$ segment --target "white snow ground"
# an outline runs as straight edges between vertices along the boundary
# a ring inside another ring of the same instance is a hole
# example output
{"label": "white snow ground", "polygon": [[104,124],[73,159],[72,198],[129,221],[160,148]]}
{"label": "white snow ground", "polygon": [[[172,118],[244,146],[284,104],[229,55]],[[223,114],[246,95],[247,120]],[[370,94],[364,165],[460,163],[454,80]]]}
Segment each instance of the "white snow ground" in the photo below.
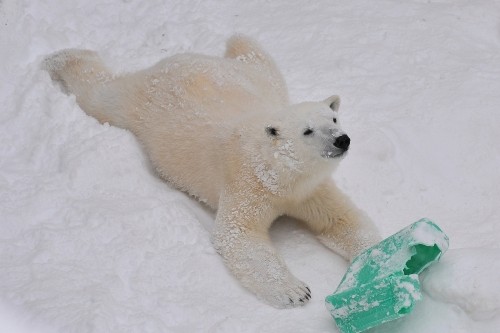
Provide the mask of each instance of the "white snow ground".
{"label": "white snow ground", "polygon": [[126,131],[104,125],[85,115],[72,98],[61,93],[38,67],[43,56],[62,48],[72,47],[97,49],[117,72],[147,67],[163,57],[187,51],[222,55],[226,38],[237,31],[256,37],[275,58],[288,83],[293,101],[321,99],[334,93],[342,96],[341,114],[343,125],[353,139],[352,151],[334,176],[355,201],[370,214],[386,237],[425,215],[436,221],[450,237],[451,249],[439,264],[431,268],[422,283],[427,294],[411,315],[373,331],[386,333],[461,332],[495,333],[500,331],[500,136],[500,2],[496,0],[396,0],[240,1],[217,0],[193,1],[113,1],[1,0],[0,11],[0,332],[338,332],[322,301],[337,286],[348,264],[326,249],[296,223],[283,221],[273,227],[272,237],[293,272],[313,289],[313,300],[303,308],[281,311],[265,305],[239,286],[208,242],[213,215],[156,177],[135,138]]}

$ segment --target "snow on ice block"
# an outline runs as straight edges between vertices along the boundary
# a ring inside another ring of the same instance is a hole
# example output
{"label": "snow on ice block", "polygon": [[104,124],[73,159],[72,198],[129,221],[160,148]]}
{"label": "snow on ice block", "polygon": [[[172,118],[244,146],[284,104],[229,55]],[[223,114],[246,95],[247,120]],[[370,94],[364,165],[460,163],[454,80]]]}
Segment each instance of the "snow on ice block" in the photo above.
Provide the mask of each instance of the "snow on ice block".
{"label": "snow on ice block", "polygon": [[342,333],[356,333],[401,317],[411,312],[416,301],[421,299],[420,286],[418,275],[432,263],[437,261],[448,248],[448,238],[438,226],[428,219],[421,219],[408,227],[389,237],[358,255],[352,262],[335,293],[326,297],[326,305]]}

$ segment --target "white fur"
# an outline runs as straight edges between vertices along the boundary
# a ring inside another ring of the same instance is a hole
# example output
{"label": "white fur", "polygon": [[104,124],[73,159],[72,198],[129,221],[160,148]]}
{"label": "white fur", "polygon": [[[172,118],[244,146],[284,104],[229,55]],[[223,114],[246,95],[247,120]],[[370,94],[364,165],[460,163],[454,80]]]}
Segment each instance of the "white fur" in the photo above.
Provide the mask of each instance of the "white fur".
{"label": "white fur", "polygon": [[[344,133],[333,118],[337,113],[340,100],[336,95],[320,102],[306,102],[289,106],[287,90],[283,78],[269,55],[254,40],[238,35],[228,40],[225,58],[191,54],[177,55],[163,60],[152,67],[135,73],[115,76],[107,70],[95,52],[84,50],[64,50],[49,56],[42,65],[66,92],[74,94],[81,109],[100,120],[132,131],[144,146],[159,174],[180,189],[196,197],[217,211],[213,243],[231,271],[243,284],[260,298],[277,307],[290,307],[305,304],[310,297],[310,289],[291,274],[270,243],[268,229],[277,216],[288,215],[304,220],[326,245],[350,259],[362,250],[380,240],[376,229],[370,221],[334,184],[330,176],[341,157],[332,157],[339,152],[333,145],[334,140]],[[314,134],[306,136],[304,130],[313,129]],[[272,127],[276,135],[269,134]]]}

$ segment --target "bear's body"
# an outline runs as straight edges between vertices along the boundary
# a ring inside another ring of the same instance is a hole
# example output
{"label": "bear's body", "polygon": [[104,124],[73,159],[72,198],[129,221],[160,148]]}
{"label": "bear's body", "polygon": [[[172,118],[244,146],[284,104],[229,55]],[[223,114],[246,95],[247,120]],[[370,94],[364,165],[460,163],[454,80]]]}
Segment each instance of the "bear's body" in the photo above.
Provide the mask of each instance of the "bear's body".
{"label": "bear's body", "polygon": [[161,61],[149,69],[116,77],[106,69],[95,52],[83,50],[65,50],[48,57],[44,62],[44,67],[66,92],[74,94],[82,109],[99,120],[133,131],[143,145],[159,174],[177,187],[205,202],[217,212],[213,242],[229,268],[242,284],[275,307],[287,307],[305,304],[310,297],[310,289],[291,275],[271,245],[267,232],[273,221],[281,215],[293,216],[306,222],[327,246],[350,258],[380,239],[375,227],[334,185],[330,175],[349,145],[349,139],[334,120],[339,104],[338,96],[333,96],[322,102],[307,102],[290,106],[285,83],[273,60],[252,40],[243,36],[235,36],[228,41],[225,58],[191,54],[176,55]]}

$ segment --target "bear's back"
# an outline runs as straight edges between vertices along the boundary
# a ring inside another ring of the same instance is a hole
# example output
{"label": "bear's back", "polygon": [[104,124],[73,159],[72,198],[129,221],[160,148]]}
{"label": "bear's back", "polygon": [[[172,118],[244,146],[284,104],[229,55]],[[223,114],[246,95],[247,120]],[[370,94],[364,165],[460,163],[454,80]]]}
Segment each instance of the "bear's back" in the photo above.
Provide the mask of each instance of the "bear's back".
{"label": "bear's back", "polygon": [[161,61],[147,71],[146,89],[162,89],[161,97],[168,101],[167,108],[169,112],[180,113],[190,113],[203,116],[200,120],[207,120],[218,121],[223,123],[227,121],[233,122],[232,118],[248,113],[271,112],[285,107],[278,99],[269,88],[270,82],[265,72],[256,67],[234,59],[224,58],[195,54],[183,54],[167,58]]}
{"label": "bear's back", "polygon": [[266,97],[272,93],[268,88],[266,73],[235,59],[219,58],[194,54],[183,54],[165,59],[150,68],[136,74],[130,80],[139,91],[138,95],[144,96],[141,100],[142,105],[136,105],[138,123],[134,132],[143,143],[159,173],[178,187],[208,203],[211,206],[216,206],[224,177],[221,163],[225,160],[224,149],[234,133],[242,126],[256,116],[268,114],[283,108],[275,99]]}

